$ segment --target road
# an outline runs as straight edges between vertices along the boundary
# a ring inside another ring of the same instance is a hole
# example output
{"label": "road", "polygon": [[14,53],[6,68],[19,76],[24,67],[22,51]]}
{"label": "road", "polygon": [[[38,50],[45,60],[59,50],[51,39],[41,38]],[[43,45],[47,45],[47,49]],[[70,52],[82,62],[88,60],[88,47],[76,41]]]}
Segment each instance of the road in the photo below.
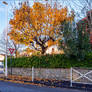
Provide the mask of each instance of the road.
{"label": "road", "polygon": [[15,83],[7,82],[0,81],[0,92],[86,92],[84,91],[72,89],[60,88],[53,88],[45,87],[41,87],[33,85],[29,85],[19,84]]}

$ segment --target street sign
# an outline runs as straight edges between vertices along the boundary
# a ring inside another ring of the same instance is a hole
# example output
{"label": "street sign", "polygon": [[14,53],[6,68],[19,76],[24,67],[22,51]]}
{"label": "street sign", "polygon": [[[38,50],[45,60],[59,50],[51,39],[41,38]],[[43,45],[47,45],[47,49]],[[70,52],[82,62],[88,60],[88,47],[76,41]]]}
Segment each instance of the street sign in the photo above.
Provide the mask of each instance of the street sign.
{"label": "street sign", "polygon": [[15,49],[13,48],[9,48],[10,54],[12,55],[14,53]]}
{"label": "street sign", "polygon": [[13,48],[9,48],[9,51],[11,55],[10,63],[11,69],[11,76],[12,74],[12,56],[14,53],[15,49]]}

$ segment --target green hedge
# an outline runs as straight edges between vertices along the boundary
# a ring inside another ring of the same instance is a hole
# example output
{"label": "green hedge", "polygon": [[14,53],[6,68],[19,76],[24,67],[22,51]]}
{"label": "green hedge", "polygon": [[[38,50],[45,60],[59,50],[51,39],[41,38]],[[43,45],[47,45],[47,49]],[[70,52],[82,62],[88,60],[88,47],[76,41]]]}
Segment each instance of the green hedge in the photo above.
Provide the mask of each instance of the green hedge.
{"label": "green hedge", "polygon": [[[78,67],[90,67],[91,69],[92,65],[92,54],[88,56],[87,56],[84,61],[78,61],[75,57],[69,58],[64,55],[53,55],[39,56],[24,57],[16,58],[12,58],[12,67],[18,67],[31,68],[33,66],[36,68],[63,68]],[[11,64],[10,63],[10,58],[8,58],[8,66],[9,68]]]}

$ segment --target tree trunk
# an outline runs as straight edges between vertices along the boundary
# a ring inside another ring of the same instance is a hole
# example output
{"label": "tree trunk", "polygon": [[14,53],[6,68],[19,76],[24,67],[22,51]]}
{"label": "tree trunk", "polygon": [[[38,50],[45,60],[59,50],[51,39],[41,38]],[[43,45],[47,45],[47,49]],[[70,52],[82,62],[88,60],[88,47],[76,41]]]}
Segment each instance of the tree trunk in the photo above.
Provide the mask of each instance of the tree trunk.
{"label": "tree trunk", "polygon": [[44,55],[47,47],[41,46],[42,49],[41,54]]}

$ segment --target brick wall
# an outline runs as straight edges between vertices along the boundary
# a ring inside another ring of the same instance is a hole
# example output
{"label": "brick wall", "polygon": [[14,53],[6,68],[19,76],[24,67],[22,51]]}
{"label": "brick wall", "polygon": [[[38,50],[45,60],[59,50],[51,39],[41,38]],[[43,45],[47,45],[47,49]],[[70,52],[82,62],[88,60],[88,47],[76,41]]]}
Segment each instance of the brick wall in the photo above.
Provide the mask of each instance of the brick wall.
{"label": "brick wall", "polygon": [[[70,76],[71,72],[70,74],[70,69],[65,69],[61,68],[55,69],[51,69],[39,68],[35,68],[34,71],[34,78],[41,79],[46,79],[59,80],[63,80],[70,81]],[[26,76],[30,76],[31,78],[32,74],[32,69],[30,68],[13,68],[12,70],[12,74],[17,75]],[[85,75],[89,78],[92,79],[92,69],[87,69],[79,68],[75,68],[75,70],[76,70],[82,74],[87,74],[85,73],[90,72],[88,75]],[[79,78],[77,77],[80,77],[80,74],[75,72],[74,70],[72,71],[73,77],[72,75],[73,79]],[[90,83],[88,82],[92,83],[92,81],[90,81],[86,78],[82,78],[76,81],[81,82],[87,82]],[[8,70],[10,74],[10,69],[8,69]]]}
{"label": "brick wall", "polygon": [[[62,79],[65,80],[69,80],[70,78],[70,69],[51,69],[39,68],[35,68],[34,71],[34,77],[36,78],[45,79],[49,79],[62,80]],[[30,68],[13,68],[12,70],[12,74],[17,75],[28,76],[32,76],[32,69]],[[8,69],[9,73],[10,75],[10,69]]]}

